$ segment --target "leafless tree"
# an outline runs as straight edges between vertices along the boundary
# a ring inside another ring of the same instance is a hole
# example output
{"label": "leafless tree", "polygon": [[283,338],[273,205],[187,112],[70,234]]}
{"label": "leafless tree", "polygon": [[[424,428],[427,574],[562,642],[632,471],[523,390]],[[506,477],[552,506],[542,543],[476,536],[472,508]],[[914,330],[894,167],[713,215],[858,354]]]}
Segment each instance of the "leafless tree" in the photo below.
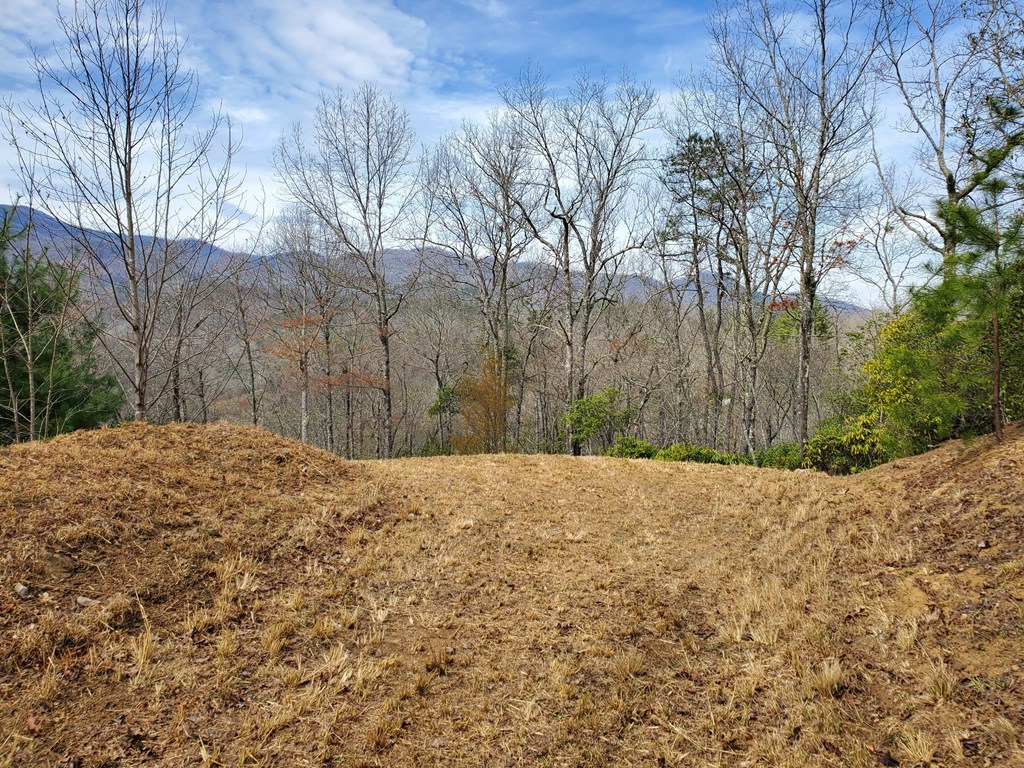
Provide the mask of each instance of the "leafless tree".
{"label": "leafless tree", "polygon": [[883,310],[894,315],[903,311],[909,297],[908,290],[925,259],[927,246],[914,232],[903,225],[904,216],[901,212],[890,207],[887,200],[882,200],[874,211],[875,215],[870,215],[871,211],[865,211],[862,240],[869,257],[859,264],[856,273],[857,279],[876,290]]}
{"label": "leafless tree", "polygon": [[735,6],[720,6],[712,20],[715,63],[732,77],[748,106],[760,113],[764,140],[773,145],[779,158],[777,182],[792,196],[795,264],[798,272],[799,300],[798,443],[806,444],[811,395],[811,353],[816,299],[821,282],[829,270],[845,263],[852,249],[851,226],[857,207],[849,192],[856,190],[859,173],[867,158],[866,150],[872,118],[866,97],[866,80],[873,57],[873,35],[864,33],[868,8],[855,0],[802,0],[782,8],[766,0],[748,0]]}
{"label": "leafless tree", "polygon": [[[299,207],[277,216],[271,227],[266,267],[272,288],[268,297],[275,317],[270,318],[270,325],[278,340],[277,350],[287,361],[296,365],[300,383],[300,440],[308,443],[311,417],[311,397],[314,388],[326,392],[326,406],[323,411],[324,449],[334,451],[334,336],[339,315],[342,286],[342,261],[331,231],[308,210]],[[314,370],[319,361],[319,371]]]}
{"label": "leafless tree", "polygon": [[[624,258],[654,240],[648,219],[632,205],[634,188],[640,176],[650,169],[652,159],[644,135],[655,125],[657,97],[653,87],[624,73],[615,83],[580,73],[565,97],[553,96],[541,72],[528,68],[511,84],[500,91],[506,107],[517,117],[544,194],[538,213],[520,207],[526,222],[553,262],[559,276],[562,309],[557,320],[564,351],[566,407],[585,395],[587,380],[587,360],[592,332],[604,306],[613,299]],[[580,446],[567,429],[567,451],[579,454]]]}
{"label": "leafless tree", "polygon": [[493,112],[483,126],[467,122],[461,130],[445,137],[432,153],[425,184],[429,209],[428,244],[444,257],[448,280],[478,306],[486,329],[487,344],[498,363],[502,385],[508,389],[515,346],[512,322],[516,301],[522,299],[532,265],[524,264],[524,257],[535,239],[527,220],[537,217],[541,193],[518,122],[506,113]]}
{"label": "leafless tree", "polygon": [[975,173],[987,106],[984,94],[988,89],[992,55],[998,56],[999,44],[987,51],[975,43],[971,34],[994,27],[1000,10],[996,3],[963,4],[955,0],[895,0],[879,4],[879,54],[877,71],[880,80],[901,102],[894,128],[915,139],[914,157],[917,166],[912,189],[896,190],[894,174],[876,159],[882,186],[888,192],[890,206],[902,223],[945,262],[956,249],[955,237],[945,222],[934,213],[935,201],[942,198],[947,205],[956,205],[970,196],[983,178]]}
{"label": "leafless tree", "polygon": [[366,83],[350,93],[342,90],[323,95],[313,121],[312,139],[307,141],[299,125],[282,140],[274,156],[275,169],[290,197],[311,212],[330,229],[344,251],[343,256],[359,266],[353,288],[369,298],[373,304],[380,357],[382,403],[380,433],[383,456],[393,455],[395,435],[392,395],[392,323],[417,279],[417,259],[405,274],[395,274],[390,251],[405,242],[402,227],[410,218],[415,193],[413,156],[414,136],[406,111],[376,85]]}
{"label": "leafless tree", "polygon": [[[230,204],[239,189],[230,165],[238,146],[228,118],[216,111],[206,129],[197,129],[198,85],[195,73],[182,65],[183,40],[168,24],[164,5],[158,0],[89,0],[58,11],[57,23],[65,42],[50,55],[37,51],[34,60],[39,94],[33,104],[5,104],[5,128],[20,157],[25,184],[46,211],[63,223],[67,237],[87,259],[89,285],[102,292],[112,307],[114,321],[100,339],[124,377],[136,420],[145,420],[150,405],[169,384],[169,374],[182,363],[182,347],[201,324],[210,298],[231,268],[221,263],[225,254],[213,247],[236,221]],[[169,360],[160,367],[155,362],[159,349],[170,350]]]}

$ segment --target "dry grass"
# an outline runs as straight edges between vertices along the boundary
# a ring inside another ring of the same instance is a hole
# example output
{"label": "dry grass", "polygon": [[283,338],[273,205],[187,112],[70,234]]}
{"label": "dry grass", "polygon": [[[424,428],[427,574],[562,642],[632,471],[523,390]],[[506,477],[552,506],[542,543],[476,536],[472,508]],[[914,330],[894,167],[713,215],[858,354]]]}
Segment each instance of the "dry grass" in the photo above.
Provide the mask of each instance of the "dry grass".
{"label": "dry grass", "polygon": [[[255,430],[222,426],[123,427],[0,452],[0,765],[471,766],[875,766],[890,758],[906,765],[1021,765],[1022,689],[1024,443],[1017,428],[1004,445],[954,445],[850,479],[732,467],[559,457],[503,456],[350,463]],[[17,581],[32,587],[30,601],[13,597]]]}

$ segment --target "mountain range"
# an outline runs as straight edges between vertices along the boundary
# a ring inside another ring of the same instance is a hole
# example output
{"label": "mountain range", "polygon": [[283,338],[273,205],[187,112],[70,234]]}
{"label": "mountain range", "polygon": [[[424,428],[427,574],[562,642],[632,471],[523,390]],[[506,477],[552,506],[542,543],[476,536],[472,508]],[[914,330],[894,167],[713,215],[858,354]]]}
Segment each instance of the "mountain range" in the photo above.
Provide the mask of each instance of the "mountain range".
{"label": "mountain range", "polygon": [[[36,247],[67,251],[76,247],[76,241],[84,237],[96,252],[114,258],[114,234],[97,229],[80,229],[81,235],[73,234],[78,228],[65,223],[39,210],[27,207],[0,204],[0,221],[10,219],[12,233],[21,233],[30,227]],[[397,283],[406,280],[416,271],[420,256],[418,250],[406,248],[386,251],[385,258],[388,273]],[[639,298],[665,285],[660,281],[635,272],[623,276],[623,294],[630,298]],[[858,314],[867,311],[862,306],[836,298],[821,297],[820,301],[833,311],[843,314]],[[719,281],[711,271],[702,271],[699,277],[706,301],[716,301]],[[442,268],[442,263],[450,265],[453,260],[446,259],[440,250],[434,249],[429,270],[436,271]],[[230,250],[207,245],[213,258],[233,255]],[[520,271],[525,272],[533,268],[546,269],[547,265],[527,261],[520,264]],[[696,299],[696,287],[680,280],[675,284]],[[141,235],[140,242],[146,245],[153,243],[155,238]],[[182,245],[195,246],[196,241],[184,241]],[[465,277],[469,278],[469,269],[461,267]]]}

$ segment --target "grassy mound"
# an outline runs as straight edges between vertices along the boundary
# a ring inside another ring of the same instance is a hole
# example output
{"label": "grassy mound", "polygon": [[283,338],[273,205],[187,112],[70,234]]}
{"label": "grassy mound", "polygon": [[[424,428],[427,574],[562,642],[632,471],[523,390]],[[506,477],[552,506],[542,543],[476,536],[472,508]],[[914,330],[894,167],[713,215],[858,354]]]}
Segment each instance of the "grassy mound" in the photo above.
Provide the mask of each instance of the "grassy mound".
{"label": "grassy mound", "polygon": [[532,456],[444,458],[354,464],[253,429],[221,426],[119,427],[0,452],[0,765],[553,765],[1024,765],[1022,684],[1024,437],[1014,428],[1005,444],[952,445],[851,478],[710,465]]}

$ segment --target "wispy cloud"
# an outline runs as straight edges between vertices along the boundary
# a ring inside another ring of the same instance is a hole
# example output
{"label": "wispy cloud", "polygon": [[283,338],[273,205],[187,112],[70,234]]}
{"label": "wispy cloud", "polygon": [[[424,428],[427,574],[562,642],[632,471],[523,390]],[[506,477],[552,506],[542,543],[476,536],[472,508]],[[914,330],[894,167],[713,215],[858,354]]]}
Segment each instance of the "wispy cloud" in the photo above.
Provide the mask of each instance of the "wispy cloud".
{"label": "wispy cloud", "polygon": [[[274,190],[270,156],[279,137],[293,122],[309,122],[320,92],[372,79],[396,95],[409,109],[421,141],[432,141],[466,117],[480,118],[498,102],[497,87],[513,78],[528,60],[543,67],[556,85],[567,83],[578,69],[613,75],[625,67],[663,89],[669,88],[677,73],[705,51],[703,7],[664,0],[574,0],[565,3],[548,0],[357,0],[229,1],[169,0],[168,13],[185,43],[186,64],[199,73],[203,102],[211,109],[222,107],[244,131],[244,163],[251,186],[261,181]],[[0,91],[20,93],[31,83],[29,41],[45,49],[57,35],[53,4],[39,0],[7,0],[0,22]],[[0,167],[0,188],[17,185],[12,175]],[[9,159],[9,149],[0,146],[0,165]]]}

